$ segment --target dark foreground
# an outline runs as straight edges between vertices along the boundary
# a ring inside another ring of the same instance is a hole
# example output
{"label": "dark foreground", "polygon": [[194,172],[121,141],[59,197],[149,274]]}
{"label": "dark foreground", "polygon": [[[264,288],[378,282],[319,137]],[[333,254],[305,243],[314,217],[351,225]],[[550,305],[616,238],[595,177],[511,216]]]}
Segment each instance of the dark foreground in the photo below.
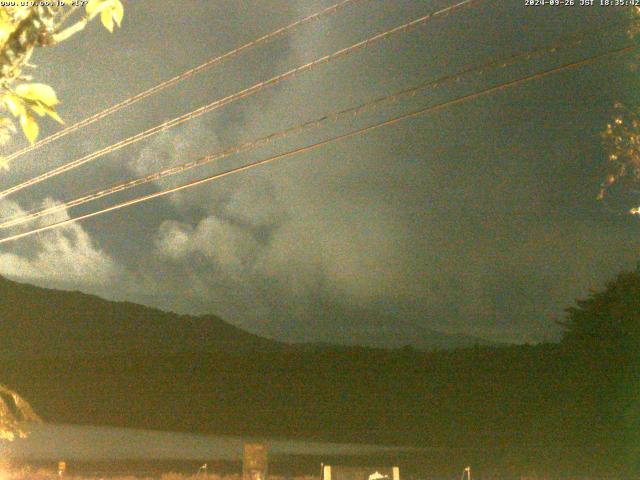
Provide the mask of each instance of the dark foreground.
{"label": "dark foreground", "polygon": [[[554,344],[470,348],[427,353],[408,348],[389,350],[327,346],[303,347],[275,346],[250,336],[243,341],[208,345],[207,351],[171,352],[141,348],[117,352],[101,351],[99,342],[90,350],[32,351],[26,338],[12,346],[14,354],[5,353],[0,360],[0,379],[27,399],[46,421],[57,424],[98,425],[143,429],[269,438],[411,446],[422,449],[402,458],[364,460],[399,464],[407,478],[459,478],[464,466],[471,465],[479,478],[519,478],[523,476],[549,478],[640,478],[640,269],[622,273],[602,291],[591,295],[568,310],[562,342]],[[298,459],[280,471],[288,475],[316,473],[323,458],[306,463]],[[121,330],[122,339],[139,338],[144,346],[142,330]],[[31,333],[46,343],[57,344],[35,327]],[[12,300],[9,289],[4,303],[22,305]],[[56,313],[49,303],[40,310]],[[205,462],[210,455],[197,455]]]}

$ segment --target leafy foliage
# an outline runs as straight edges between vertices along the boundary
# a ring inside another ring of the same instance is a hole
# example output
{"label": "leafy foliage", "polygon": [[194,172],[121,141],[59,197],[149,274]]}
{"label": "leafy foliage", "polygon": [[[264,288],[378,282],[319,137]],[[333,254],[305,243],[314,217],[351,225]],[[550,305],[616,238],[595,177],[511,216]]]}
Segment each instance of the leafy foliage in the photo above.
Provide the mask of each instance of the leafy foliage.
{"label": "leafy foliage", "polygon": [[40,420],[28,403],[15,392],[0,384],[0,439],[7,440],[12,440],[17,436],[22,437],[26,436],[25,425],[31,422],[39,422]]}
{"label": "leafy foliage", "polygon": [[606,288],[600,292],[594,292],[586,299],[577,301],[577,306],[567,309],[568,321],[563,324],[566,329],[564,336],[564,343],[578,343],[587,346],[595,352],[605,352],[621,354],[636,350],[640,347],[640,269],[633,272],[624,272],[619,274],[615,280],[607,284]]}
{"label": "leafy foliage", "polygon": [[629,28],[627,33],[631,39],[635,38],[640,32],[640,6],[633,6],[629,11],[631,20]]}
{"label": "leafy foliage", "polygon": [[[610,187],[623,182],[628,184],[637,184],[640,180],[640,118],[637,111],[626,108],[621,102],[615,102],[614,107],[614,113],[611,122],[607,124],[605,129],[601,134],[608,161],[608,171],[598,195],[598,200],[603,200]],[[635,6],[628,9],[629,19],[628,36],[632,39],[636,39],[640,33],[640,7]],[[640,214],[640,206],[629,210],[631,214]],[[638,65],[634,62],[631,67],[636,70]]]}
{"label": "leafy foliage", "polygon": [[114,22],[120,27],[123,17],[124,11],[122,3],[118,0],[90,0],[86,7],[86,11],[90,20],[94,18],[96,15],[100,14],[101,21],[105,28],[111,32],[113,32],[114,26]]}
{"label": "leafy foliage", "polygon": [[619,102],[614,105],[615,111],[613,119],[602,133],[603,143],[608,156],[609,171],[601,188],[598,198],[603,199],[608,189],[617,182],[626,181],[633,183],[640,181],[640,120],[637,113],[626,108]]}
{"label": "leafy foliage", "polygon": [[568,321],[564,324],[566,329],[562,343],[572,354],[575,370],[584,372],[583,380],[595,401],[596,410],[610,434],[610,449],[620,454],[624,464],[640,473],[640,266],[635,272],[622,272],[600,292],[594,292],[587,299],[578,301],[577,306],[568,309]]}
{"label": "leafy foliage", "polygon": [[[0,108],[11,115],[19,124],[25,136],[31,143],[35,142],[39,134],[39,127],[37,117],[49,117],[59,123],[64,123],[56,111],[59,101],[52,87],[41,83],[32,83],[30,75],[23,75],[22,70],[26,67],[35,68],[28,63],[35,47],[50,46],[62,42],[84,29],[88,22],[99,16],[103,26],[112,33],[115,26],[120,26],[123,19],[124,9],[120,0],[90,0],[85,3],[84,13],[77,20],[73,18],[83,10],[67,1],[65,6],[0,6]],[[12,118],[4,115],[0,120],[0,145],[6,144],[16,130]]]}

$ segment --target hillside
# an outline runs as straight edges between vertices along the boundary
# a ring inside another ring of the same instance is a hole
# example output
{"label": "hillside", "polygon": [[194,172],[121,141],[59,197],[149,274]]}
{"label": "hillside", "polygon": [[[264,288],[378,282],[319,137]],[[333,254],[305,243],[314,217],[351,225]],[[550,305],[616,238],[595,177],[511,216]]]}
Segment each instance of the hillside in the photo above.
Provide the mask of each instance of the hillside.
{"label": "hillside", "polygon": [[137,352],[143,354],[189,352],[204,352],[222,348],[274,349],[283,346],[277,342],[259,337],[239,329],[213,315],[195,317],[186,315],[179,315],[127,302],[113,302],[79,292],[52,290],[14,282],[0,277],[0,354],[54,355],[84,353],[90,355],[129,352]]}
{"label": "hillside", "polygon": [[[214,315],[197,316],[181,315],[127,302],[115,302],[79,292],[47,289],[11,281],[0,276],[0,355],[25,354],[49,355],[72,354],[83,352],[90,354],[105,354],[127,352],[148,354],[189,352],[193,353],[232,349],[271,350],[285,348],[300,348],[305,350],[324,349],[331,346],[327,344],[290,345],[257,336],[236,327]],[[425,350],[455,348],[476,345],[485,345],[490,343],[475,337],[460,335],[450,335],[426,329],[416,333],[415,342],[418,347]],[[366,346],[381,348],[388,345],[399,346],[403,344],[383,342],[384,338],[372,337]],[[348,344],[348,338],[338,339]],[[393,338],[387,334],[386,339]]]}

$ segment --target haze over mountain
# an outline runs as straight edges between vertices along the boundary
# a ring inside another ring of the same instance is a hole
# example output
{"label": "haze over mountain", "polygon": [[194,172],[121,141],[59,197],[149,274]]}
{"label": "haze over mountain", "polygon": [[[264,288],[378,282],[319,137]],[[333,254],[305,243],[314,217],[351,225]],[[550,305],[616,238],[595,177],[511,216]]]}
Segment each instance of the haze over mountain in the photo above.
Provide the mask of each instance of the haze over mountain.
{"label": "haze over mountain", "polygon": [[[236,327],[214,315],[194,316],[176,314],[128,302],[115,302],[75,291],[52,290],[15,282],[0,277],[0,353],[57,354],[82,352],[104,354],[123,352],[153,353],[204,352],[228,348],[241,348],[265,350],[276,350],[292,346],[279,341],[263,338]],[[401,328],[397,331],[373,329],[367,347],[396,348],[410,343],[421,350],[441,349],[490,344],[484,340],[464,335],[449,335],[429,329],[415,330],[412,335]],[[373,326],[388,324],[388,318],[381,322],[371,313],[354,311],[346,313],[371,322]],[[352,344],[348,331],[344,336],[335,338],[338,344]],[[328,348],[329,344],[317,342],[299,348]]]}

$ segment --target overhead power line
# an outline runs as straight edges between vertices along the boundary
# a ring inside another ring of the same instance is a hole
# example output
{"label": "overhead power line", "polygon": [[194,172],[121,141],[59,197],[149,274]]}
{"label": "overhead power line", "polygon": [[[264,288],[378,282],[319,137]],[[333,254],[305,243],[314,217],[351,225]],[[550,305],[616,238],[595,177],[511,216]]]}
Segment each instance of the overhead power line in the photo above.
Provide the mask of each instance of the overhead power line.
{"label": "overhead power line", "polygon": [[578,61],[569,63],[507,82],[414,111],[359,129],[324,140],[310,145],[298,148],[238,167],[234,168],[156,192],[138,197],[98,210],[47,225],[0,239],[0,244],[5,243],[46,231],[58,228],[73,223],[160,197],[242,172],[299,154],[309,152],[329,144],[348,139],[428,113],[434,112],[455,105],[535,80],[543,78],[558,72],[586,65],[612,55],[619,55],[639,49],[637,44],[603,52]]}
{"label": "overhead power line", "polygon": [[[470,66],[454,74],[445,75],[434,80],[425,81],[415,86],[398,91],[392,94],[379,97],[371,101],[317,118],[304,123],[224,150],[181,165],[169,167],[141,177],[87,193],[75,198],[49,207],[36,209],[13,217],[0,222],[0,229],[5,229],[26,223],[33,220],[91,202],[101,198],[190,170],[233,155],[248,151],[277,140],[308,130],[319,127],[329,121],[337,121],[342,117],[358,115],[369,109],[375,108],[384,103],[391,102],[403,96],[415,95],[419,91],[432,87],[440,87],[446,84],[457,81],[466,75],[473,73],[481,74],[492,68],[499,67],[505,68],[523,59],[530,59],[566,48],[570,48],[582,42],[581,35],[571,35],[572,42],[555,42],[546,46],[537,47],[530,51],[516,53],[503,58],[493,59],[480,65]],[[593,34],[593,30],[588,30],[589,35]]]}
{"label": "overhead power line", "polygon": [[5,161],[11,161],[80,129],[90,125],[120,110],[130,106],[138,102],[192,77],[197,74],[241,53],[293,30],[307,23],[317,20],[325,15],[334,13],[348,4],[359,0],[343,0],[331,6],[269,33],[221,55],[211,59],[200,65],[185,71],[178,75],[98,112],[30,145],[7,156]]}
{"label": "overhead power line", "polygon": [[367,47],[376,42],[419,26],[436,17],[450,13],[455,10],[482,0],[465,0],[456,4],[425,15],[414,20],[375,35],[374,36],[292,69],[286,72],[259,83],[168,121],[90,154],[46,172],[0,192],[0,199],[48,179],[77,168],[102,156],[115,151],[178,125],[235,101],[249,96],[265,88],[273,86],[321,64],[326,63]]}

